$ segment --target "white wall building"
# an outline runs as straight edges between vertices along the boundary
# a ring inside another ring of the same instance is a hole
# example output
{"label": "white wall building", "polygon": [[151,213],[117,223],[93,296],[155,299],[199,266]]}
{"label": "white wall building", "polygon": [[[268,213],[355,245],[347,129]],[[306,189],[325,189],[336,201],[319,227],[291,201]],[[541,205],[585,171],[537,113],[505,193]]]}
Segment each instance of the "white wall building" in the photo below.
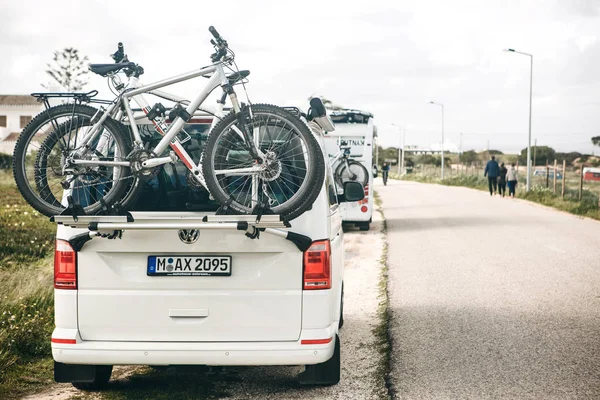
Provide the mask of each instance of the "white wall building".
{"label": "white wall building", "polygon": [[12,154],[16,140],[25,126],[29,123],[33,117],[42,111],[44,107],[42,103],[37,102],[35,98],[29,95],[0,95],[0,152],[5,153]]}

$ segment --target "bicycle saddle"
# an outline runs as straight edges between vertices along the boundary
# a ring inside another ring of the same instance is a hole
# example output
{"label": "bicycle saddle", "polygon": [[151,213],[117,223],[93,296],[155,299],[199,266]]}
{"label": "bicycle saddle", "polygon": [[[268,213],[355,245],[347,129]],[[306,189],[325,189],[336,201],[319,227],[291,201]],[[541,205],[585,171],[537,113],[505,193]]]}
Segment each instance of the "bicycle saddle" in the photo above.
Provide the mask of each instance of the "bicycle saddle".
{"label": "bicycle saddle", "polygon": [[247,77],[250,73],[250,71],[248,70],[241,70],[243,71],[236,72],[227,76],[228,79],[230,84],[232,84]]}
{"label": "bicycle saddle", "polygon": [[126,63],[120,63],[98,64],[89,64],[89,70],[94,73],[104,77],[111,73],[115,73],[123,69],[128,68],[132,68],[136,67],[136,64],[132,62]]}

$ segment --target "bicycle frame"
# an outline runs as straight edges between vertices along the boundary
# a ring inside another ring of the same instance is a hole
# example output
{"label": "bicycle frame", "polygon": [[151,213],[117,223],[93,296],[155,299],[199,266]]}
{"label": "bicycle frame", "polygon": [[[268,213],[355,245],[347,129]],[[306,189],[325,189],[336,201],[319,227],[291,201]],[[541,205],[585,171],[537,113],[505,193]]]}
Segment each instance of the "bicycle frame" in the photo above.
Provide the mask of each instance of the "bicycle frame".
{"label": "bicycle frame", "polygon": [[[147,114],[152,108],[143,96],[144,92],[173,101],[189,103],[186,110],[192,116],[195,112],[211,93],[219,86],[224,88],[230,84],[224,70],[222,63],[217,63],[213,65],[143,86],[137,77],[132,77],[127,88],[120,93],[118,98],[103,112],[100,118],[81,141],[79,149],[84,147],[101,132],[101,126],[108,117],[117,115],[120,111],[122,105],[130,124],[134,138],[134,144],[140,149],[143,144],[142,139],[135,121],[135,117],[130,103],[131,99]],[[201,163],[195,164],[192,158],[185,150],[177,138],[177,136],[187,122],[178,115],[168,127],[163,119],[156,119],[152,121],[156,130],[164,136],[154,149],[151,149],[154,154],[160,155],[170,146],[178,157],[202,185],[206,187],[201,168]],[[157,90],[160,88],[212,73],[208,82],[195,99],[191,101]],[[128,167],[132,164],[128,161],[115,161],[83,160],[73,159],[72,164],[104,166],[123,166]],[[172,156],[150,158],[141,165],[145,167],[154,167],[174,161]],[[260,172],[261,168],[255,167],[223,171],[215,171],[215,173],[233,175]],[[240,112],[240,106],[234,91],[230,89],[228,93],[235,114]],[[235,126],[231,128],[245,141],[245,134]],[[264,158],[264,154],[257,148],[256,143],[251,142],[260,157]],[[114,73],[110,78],[116,83],[120,83],[120,79]]]}

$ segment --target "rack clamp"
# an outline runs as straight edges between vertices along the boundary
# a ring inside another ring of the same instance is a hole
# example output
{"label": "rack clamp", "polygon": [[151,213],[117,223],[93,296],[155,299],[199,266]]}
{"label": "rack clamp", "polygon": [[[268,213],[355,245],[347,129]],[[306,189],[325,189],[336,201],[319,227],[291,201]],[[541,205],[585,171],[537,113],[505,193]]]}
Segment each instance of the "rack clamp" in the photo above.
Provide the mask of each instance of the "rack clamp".
{"label": "rack clamp", "polygon": [[[73,200],[72,196],[68,195],[67,200],[68,205],[58,216],[71,216],[76,223],[80,216],[86,216],[85,211],[81,205]],[[50,222],[55,222],[55,216],[50,217]]]}
{"label": "rack clamp", "polygon": [[259,202],[254,208],[251,213],[251,215],[256,215],[256,224],[259,224],[263,215],[272,215],[274,214],[267,204],[263,202]]}
{"label": "rack clamp", "polygon": [[222,205],[216,210],[215,215],[229,215],[233,213],[230,210],[230,206],[233,200],[233,198],[231,197]]}
{"label": "rack clamp", "polygon": [[128,222],[134,222],[134,219],[131,213],[124,208],[120,202],[117,202],[109,206],[102,197],[100,200],[101,208],[99,215],[112,216],[125,216]]}

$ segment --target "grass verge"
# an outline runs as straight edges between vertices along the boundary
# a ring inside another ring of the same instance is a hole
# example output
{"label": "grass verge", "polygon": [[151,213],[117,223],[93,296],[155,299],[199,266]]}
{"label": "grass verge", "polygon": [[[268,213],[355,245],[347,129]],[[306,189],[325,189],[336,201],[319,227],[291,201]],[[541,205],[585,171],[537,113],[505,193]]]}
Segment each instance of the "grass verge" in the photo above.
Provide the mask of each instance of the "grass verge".
{"label": "grass verge", "polygon": [[[598,195],[592,191],[584,189],[581,202],[579,196],[578,190],[568,189],[565,192],[565,198],[563,199],[560,194],[556,194],[550,189],[540,186],[535,186],[528,192],[522,190],[517,192],[517,197],[577,215],[600,220],[600,212]],[[442,180],[438,177],[414,175],[410,174],[400,178],[396,175],[391,175],[390,178],[425,183],[440,184],[448,186],[456,186],[467,187],[484,191],[488,191],[488,186],[487,179],[480,176],[470,176],[464,175],[452,176]]]}
{"label": "grass verge", "polygon": [[50,337],[53,327],[53,284],[52,257],[55,226],[25,203],[14,184],[9,171],[0,170],[0,398],[15,398],[46,385],[52,381],[52,362],[50,358]]}
{"label": "grass verge", "polygon": [[380,198],[377,192],[374,192],[374,199],[377,210],[381,216],[382,220],[381,234],[384,236],[384,242],[381,257],[379,261],[381,269],[379,284],[379,302],[377,311],[379,319],[379,324],[374,328],[373,333],[377,340],[377,344],[379,352],[383,359],[377,369],[377,376],[383,379],[386,390],[385,400],[392,398],[392,394],[390,376],[391,370],[392,340],[389,328],[391,317],[389,307],[388,282],[388,273],[389,269],[387,261],[388,250],[387,237],[387,225]]}

